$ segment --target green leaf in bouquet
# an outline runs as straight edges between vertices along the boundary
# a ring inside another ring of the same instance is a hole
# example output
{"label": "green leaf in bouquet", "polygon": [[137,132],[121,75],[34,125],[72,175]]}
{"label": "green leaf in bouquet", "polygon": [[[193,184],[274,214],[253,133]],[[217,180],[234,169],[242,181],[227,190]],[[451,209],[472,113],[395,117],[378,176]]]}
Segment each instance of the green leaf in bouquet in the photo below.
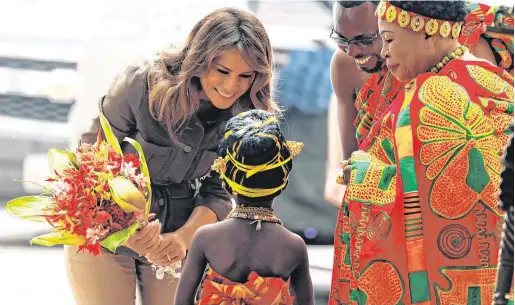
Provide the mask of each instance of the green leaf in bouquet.
{"label": "green leaf in bouquet", "polygon": [[79,165],[78,164],[75,156],[72,152],[68,151],[67,152],[68,160],[69,162],[75,169],[79,169]]}
{"label": "green leaf in bouquet", "polygon": [[50,174],[53,175],[55,171],[59,173],[63,170],[69,167],[69,161],[68,156],[66,151],[60,150],[55,148],[51,148],[48,152],[48,163],[50,171]]}
{"label": "green leaf in bouquet", "polygon": [[9,213],[15,217],[22,219],[38,222],[47,222],[43,215],[47,214],[45,210],[51,206],[52,202],[51,198],[46,196],[24,196],[12,200],[8,202],[6,208]]}
{"label": "green leaf in bouquet", "polygon": [[123,230],[117,232],[110,235],[106,238],[100,243],[103,247],[109,250],[113,253],[116,253],[116,250],[119,246],[124,244],[128,239],[131,236],[135,233],[139,226],[139,222],[136,222],[129,227]]}
{"label": "green leaf in bouquet", "polygon": [[36,244],[44,246],[65,245],[73,245],[77,246],[85,243],[85,237],[73,234],[67,231],[57,231],[42,235],[41,235],[31,239],[30,244]]}
{"label": "green leaf in bouquet", "polygon": [[119,176],[109,180],[110,191],[115,202],[127,213],[138,211],[145,211],[146,207],[146,201],[144,195],[138,189],[134,184],[127,179],[123,177]]}
{"label": "green leaf in bouquet", "polygon": [[109,123],[103,114],[100,108],[99,111],[99,117],[102,129],[106,137],[107,144],[108,142],[118,154],[122,155],[122,151],[119,143],[113,132]]}
{"label": "green leaf in bouquet", "polygon": [[140,170],[141,172],[147,179],[146,185],[148,190],[146,206],[145,210],[144,219],[146,221],[148,220],[148,216],[150,212],[150,207],[151,203],[152,193],[150,181],[150,177],[148,168],[142,147],[141,146],[138,142],[131,138],[127,137],[123,140],[128,142],[135,148],[139,155],[139,159],[141,163]]}
{"label": "green leaf in bouquet", "polygon": [[[141,163],[140,169],[142,173],[145,177],[149,178],[149,173],[148,168],[144,154],[144,152],[140,143],[133,139],[128,137],[125,137],[123,141],[129,142],[135,149],[138,153],[139,155],[139,159]],[[150,182],[148,182],[148,186],[150,189]]]}

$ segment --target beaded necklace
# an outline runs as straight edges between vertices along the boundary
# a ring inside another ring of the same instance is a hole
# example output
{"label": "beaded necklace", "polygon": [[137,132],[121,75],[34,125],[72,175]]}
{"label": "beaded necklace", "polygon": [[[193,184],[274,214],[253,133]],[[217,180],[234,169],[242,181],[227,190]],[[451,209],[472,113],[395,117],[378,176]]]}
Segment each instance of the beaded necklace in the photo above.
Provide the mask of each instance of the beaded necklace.
{"label": "beaded necklace", "polygon": [[274,210],[272,208],[254,207],[241,206],[237,206],[232,212],[229,217],[232,218],[237,218],[241,219],[254,220],[249,224],[257,223],[256,230],[261,230],[261,222],[276,223],[282,225],[282,221],[276,217]]}
{"label": "beaded necklace", "polygon": [[435,73],[439,73],[443,68],[446,65],[451,61],[458,58],[461,58],[465,53],[468,49],[464,46],[460,46],[459,48],[451,52],[447,55],[443,57],[443,59],[434,66],[430,71]]}

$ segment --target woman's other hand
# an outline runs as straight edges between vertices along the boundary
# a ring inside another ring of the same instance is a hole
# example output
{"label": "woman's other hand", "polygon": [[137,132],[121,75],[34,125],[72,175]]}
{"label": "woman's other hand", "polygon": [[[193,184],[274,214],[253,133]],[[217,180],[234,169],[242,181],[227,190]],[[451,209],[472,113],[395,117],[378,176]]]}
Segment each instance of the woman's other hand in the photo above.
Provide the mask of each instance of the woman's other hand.
{"label": "woman's other hand", "polygon": [[152,264],[163,266],[168,266],[173,264],[185,258],[186,254],[187,246],[181,235],[176,232],[172,232],[161,235],[159,246],[157,250],[150,252],[146,255],[147,260]]}
{"label": "woman's other hand", "polygon": [[161,224],[158,219],[145,225],[142,229],[138,231],[130,237],[124,245],[137,253],[141,256],[143,256],[150,252],[154,251],[159,248],[160,242],[160,238]]}

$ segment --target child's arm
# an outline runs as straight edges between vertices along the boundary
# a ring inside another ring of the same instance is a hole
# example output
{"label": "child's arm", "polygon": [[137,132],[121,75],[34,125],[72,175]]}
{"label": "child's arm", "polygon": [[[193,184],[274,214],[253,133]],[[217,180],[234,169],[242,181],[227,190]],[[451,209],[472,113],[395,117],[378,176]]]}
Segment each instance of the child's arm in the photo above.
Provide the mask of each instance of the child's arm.
{"label": "child's arm", "polygon": [[298,266],[294,270],[291,275],[290,280],[291,285],[295,293],[296,297],[296,304],[301,305],[314,305],[314,293],[311,279],[309,269],[309,263],[307,249],[304,241],[300,238],[301,245],[299,245],[299,259],[300,261]]}
{"label": "child's arm", "polygon": [[194,304],[195,295],[198,287],[202,279],[207,263],[204,253],[206,227],[203,227],[198,229],[194,235],[189,249],[187,255],[186,261],[181,273],[175,298],[175,304]]}

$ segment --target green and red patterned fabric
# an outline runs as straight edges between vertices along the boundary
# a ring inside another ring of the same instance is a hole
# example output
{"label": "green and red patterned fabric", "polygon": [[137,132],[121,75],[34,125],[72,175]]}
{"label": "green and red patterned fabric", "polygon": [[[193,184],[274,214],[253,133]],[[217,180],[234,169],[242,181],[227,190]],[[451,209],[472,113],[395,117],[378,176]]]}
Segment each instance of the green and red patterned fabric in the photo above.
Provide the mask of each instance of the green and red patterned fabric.
{"label": "green and red patterned fabric", "polygon": [[[513,14],[510,15],[507,10],[500,6],[491,7],[487,5],[476,3],[469,3],[470,13],[467,15],[465,24],[462,30],[462,33],[458,40],[463,45],[467,46],[472,53],[475,46],[481,37],[486,40],[495,57],[498,66],[513,74],[514,41],[513,32],[514,25],[513,22]],[[506,30],[508,34],[501,34],[500,32],[488,31],[493,28],[497,28]]]}
{"label": "green and red patterned fabric", "polygon": [[513,119],[513,77],[504,70],[482,61],[453,60],[437,74],[425,73],[403,86],[389,106],[371,125],[368,134],[360,139],[360,151],[354,153],[350,161],[352,168],[350,180],[339,214],[335,235],[335,249],[333,275],[329,304],[389,305],[402,304],[491,304],[494,290],[499,242],[502,229],[502,211],[498,209],[498,189],[503,149],[508,139],[508,127]]}

